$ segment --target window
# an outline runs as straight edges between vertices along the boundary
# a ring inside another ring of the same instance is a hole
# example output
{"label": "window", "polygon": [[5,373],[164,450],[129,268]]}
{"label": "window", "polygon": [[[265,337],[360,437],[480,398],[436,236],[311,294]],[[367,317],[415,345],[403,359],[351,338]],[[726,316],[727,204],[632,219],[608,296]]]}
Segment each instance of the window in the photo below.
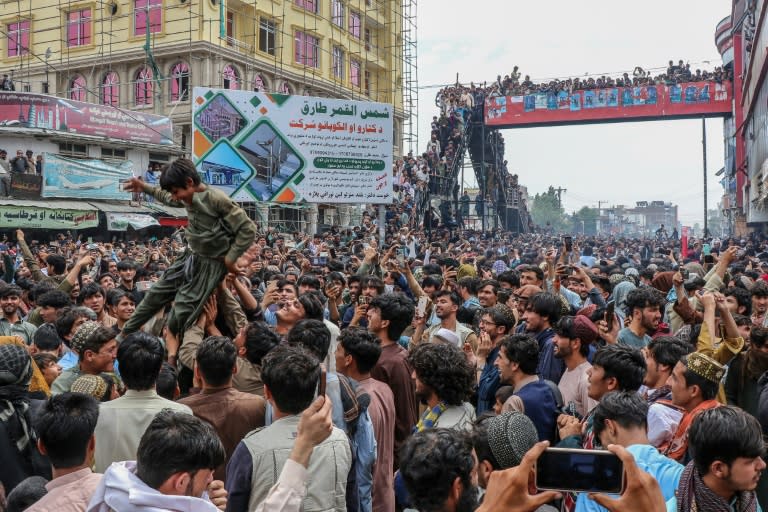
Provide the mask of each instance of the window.
{"label": "window", "polygon": [[230,11],[227,11],[226,16],[226,31],[227,43],[229,46],[233,46],[233,40],[235,39],[234,34],[235,34],[234,27],[235,22],[234,17],[234,12]]}
{"label": "window", "polygon": [[295,0],[295,4],[296,6],[304,9],[313,13],[319,13],[319,0]]}
{"label": "window", "polygon": [[272,20],[261,18],[259,25],[259,51],[261,51],[271,55],[275,55],[275,43],[276,25]]}
{"label": "window", "polygon": [[365,70],[363,75],[364,77],[363,83],[364,91],[367,96],[370,96],[371,90],[371,75],[370,71]]}
{"label": "window", "polygon": [[295,62],[306,66],[318,68],[319,66],[319,39],[304,32],[296,30],[295,39]]}
{"label": "window", "polygon": [[183,101],[187,101],[189,98],[189,87],[190,77],[189,68],[184,62],[179,62],[173,66],[171,72],[170,95],[170,102]]}
{"label": "window", "polygon": [[153,73],[151,69],[146,67],[139,70],[135,78],[135,88],[134,92],[135,102],[136,106],[143,105],[153,105]]}
{"label": "window", "polygon": [[359,12],[350,11],[349,26],[349,31],[352,36],[359,39],[361,34],[361,17]]}
{"label": "window", "polygon": [[169,155],[165,154],[155,153],[150,152],[149,154],[148,152],[148,157],[149,161],[154,162],[169,162],[170,160]]}
{"label": "window", "polygon": [[333,60],[332,67],[333,77],[340,80],[344,80],[345,56],[345,52],[341,47],[335,46],[333,48]]}
{"label": "window", "polygon": [[83,46],[91,44],[91,25],[92,17],[90,8],[85,8],[80,10],[70,11],[67,15],[67,22],[66,26],[67,32],[67,45],[70,47]]}
{"label": "window", "polygon": [[281,94],[290,95],[291,93],[291,89],[288,83],[284,82],[279,86],[278,91]]}
{"label": "window", "polygon": [[101,147],[101,158],[105,160],[126,160],[126,149],[111,148]]}
{"label": "window", "polygon": [[223,77],[223,89],[238,90],[239,88],[239,74],[235,67],[231,65],[226,65],[222,73]]}
{"label": "window", "polygon": [[343,28],[344,24],[344,5],[341,0],[332,0],[332,22],[337,26]]}
{"label": "window", "polygon": [[8,44],[8,57],[14,57],[28,54],[29,50],[30,24],[30,20],[26,20],[14,23],[7,24]]}
{"label": "window", "polygon": [[256,74],[254,77],[252,85],[253,91],[258,92],[265,92],[266,90],[266,86],[263,78],[260,74]]}
{"label": "window", "polygon": [[352,85],[356,87],[360,87],[360,80],[361,66],[360,62],[352,59],[350,61],[350,81]]}
{"label": "window", "polygon": [[134,35],[139,36],[146,35],[148,24],[150,33],[160,32],[162,27],[162,0],[134,0]]}
{"label": "window", "polygon": [[364,38],[366,52],[371,50],[371,32],[369,28],[365,28],[364,31]]}
{"label": "window", "polygon": [[63,156],[78,157],[87,157],[87,147],[85,144],[63,143],[59,143],[59,155]]}
{"label": "window", "polygon": [[70,82],[69,95],[69,99],[76,101],[85,101],[86,97],[86,82],[85,78],[81,75],[76,75]]}
{"label": "window", "polygon": [[100,95],[101,103],[105,105],[118,106],[119,102],[119,78],[116,72],[112,71],[105,74],[101,84],[101,93]]}

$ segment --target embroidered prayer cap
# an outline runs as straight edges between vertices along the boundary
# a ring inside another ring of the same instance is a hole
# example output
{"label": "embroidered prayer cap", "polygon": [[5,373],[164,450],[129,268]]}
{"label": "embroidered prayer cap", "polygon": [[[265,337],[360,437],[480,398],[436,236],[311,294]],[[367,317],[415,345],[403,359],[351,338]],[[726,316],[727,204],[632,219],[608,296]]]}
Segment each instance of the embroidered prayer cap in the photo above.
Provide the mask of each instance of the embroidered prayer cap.
{"label": "embroidered prayer cap", "polygon": [[695,374],[712,382],[719,383],[724,375],[724,366],[713,359],[699,352],[695,352],[687,355],[687,369]]}
{"label": "embroidered prayer cap", "polygon": [[70,391],[89,395],[100,401],[103,399],[107,389],[107,382],[99,375],[94,375],[86,374],[79,377],[72,383]]}
{"label": "embroidered prayer cap", "polygon": [[489,446],[494,456],[499,463],[502,469],[515,467],[520,464],[524,456],[538,441],[537,431],[533,423],[526,415],[516,411],[510,411],[489,419],[487,423],[488,441]]}
{"label": "embroidered prayer cap", "polygon": [[75,333],[70,343],[70,348],[79,354],[80,354],[87,338],[101,326],[98,322],[88,321],[80,325],[80,326]]}

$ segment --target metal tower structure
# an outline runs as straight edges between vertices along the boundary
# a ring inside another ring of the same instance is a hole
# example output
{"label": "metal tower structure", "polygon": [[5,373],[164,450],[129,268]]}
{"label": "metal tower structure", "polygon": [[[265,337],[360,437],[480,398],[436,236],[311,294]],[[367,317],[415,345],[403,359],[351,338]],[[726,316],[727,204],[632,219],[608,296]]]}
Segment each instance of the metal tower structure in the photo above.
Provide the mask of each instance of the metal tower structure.
{"label": "metal tower structure", "polygon": [[418,152],[418,70],[417,17],[417,0],[402,0],[402,46],[403,106],[405,113],[405,117],[403,129],[403,150]]}

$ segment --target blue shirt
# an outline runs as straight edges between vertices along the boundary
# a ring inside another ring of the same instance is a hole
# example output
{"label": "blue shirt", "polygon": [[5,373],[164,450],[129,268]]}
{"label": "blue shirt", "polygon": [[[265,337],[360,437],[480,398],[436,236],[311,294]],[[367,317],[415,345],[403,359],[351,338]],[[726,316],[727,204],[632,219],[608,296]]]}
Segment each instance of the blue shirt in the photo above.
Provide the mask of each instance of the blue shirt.
{"label": "blue shirt", "polygon": [[478,416],[487,410],[492,409],[495,404],[495,394],[500,386],[500,379],[498,369],[494,364],[500,350],[500,346],[497,346],[488,354],[485,365],[482,370],[478,385],[478,397],[477,414]]}
{"label": "blue shirt", "polygon": [[[665,500],[666,501],[674,498],[684,466],[677,462],[663,455],[654,447],[650,445],[631,445],[626,448],[633,456],[639,468],[652,476],[658,482]],[[608,510],[589,499],[586,493],[579,493],[576,504],[576,512],[595,512]],[[616,498],[619,496],[611,495]]]}
{"label": "blue shirt", "polygon": [[522,400],[524,407],[525,415],[529,417],[535,426],[538,433],[539,441],[548,441],[553,442],[555,438],[556,403],[550,387],[542,380],[538,380],[524,386],[514,394]]}
{"label": "blue shirt", "polygon": [[558,383],[564,372],[565,368],[563,360],[555,357],[554,352],[554,346],[553,339],[555,333],[550,327],[536,334],[528,333],[534,335],[539,345],[540,353],[539,363],[537,369],[538,375],[542,378],[553,382]]}

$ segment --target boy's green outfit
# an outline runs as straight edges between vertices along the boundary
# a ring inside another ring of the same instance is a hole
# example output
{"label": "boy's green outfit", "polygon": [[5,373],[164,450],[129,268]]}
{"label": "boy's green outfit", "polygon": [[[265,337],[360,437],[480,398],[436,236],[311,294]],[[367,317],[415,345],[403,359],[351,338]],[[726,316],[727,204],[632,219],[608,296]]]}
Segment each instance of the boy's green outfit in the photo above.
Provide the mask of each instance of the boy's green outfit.
{"label": "boy's green outfit", "polygon": [[234,262],[250,247],[256,237],[256,226],[242,209],[225,194],[209,186],[204,191],[193,193],[191,205],[173,200],[170,193],[156,186],[144,190],[166,205],[186,208],[188,219],[186,234],[188,248],[164,273],[161,279],[153,285],[123,328],[122,336],[135,332],[159,310],[171,301],[176,301],[168,319],[168,327],[174,333],[180,336],[195,322],[203,310],[206,300],[221,282],[227,272],[224,259]]}

